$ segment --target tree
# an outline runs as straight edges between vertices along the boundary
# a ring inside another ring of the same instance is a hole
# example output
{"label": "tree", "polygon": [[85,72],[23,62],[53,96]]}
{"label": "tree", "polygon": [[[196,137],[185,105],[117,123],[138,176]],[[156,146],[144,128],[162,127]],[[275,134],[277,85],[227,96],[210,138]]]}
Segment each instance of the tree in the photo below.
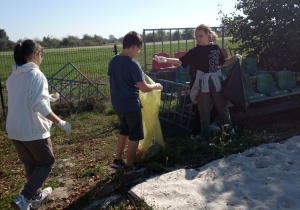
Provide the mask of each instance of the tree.
{"label": "tree", "polygon": [[7,35],[5,30],[4,29],[0,29],[0,51],[4,51],[11,50],[13,49],[15,44],[11,41],[10,41],[8,36]]}
{"label": "tree", "polygon": [[181,38],[181,32],[178,30],[176,30],[173,34],[173,40],[180,40]]}
{"label": "tree", "polygon": [[109,42],[112,43],[116,43],[117,41],[117,39],[113,36],[115,35],[109,35]]}
{"label": "tree", "polygon": [[123,42],[124,37],[119,37],[118,42],[121,43]]}
{"label": "tree", "polygon": [[183,31],[182,34],[182,39],[188,39],[186,40],[193,39],[194,35],[194,30],[192,29],[187,29]]}
{"label": "tree", "polygon": [[242,11],[243,14],[238,14],[235,12],[229,15],[225,14],[220,10],[222,23],[228,27],[228,32],[233,36],[232,43],[240,43],[238,51],[252,57],[259,57],[259,68],[262,69],[279,71],[285,69],[296,71],[300,71],[299,67],[300,63],[300,4],[299,0],[237,0],[235,7],[237,11]]}
{"label": "tree", "polygon": [[0,29],[0,38],[1,40],[6,39],[8,40],[9,38],[7,35],[5,30],[4,29]]}
{"label": "tree", "polygon": [[87,34],[84,34],[82,40],[81,38],[80,45],[83,46],[90,46],[94,45],[93,37]]}
{"label": "tree", "polygon": [[99,36],[95,34],[93,38],[93,39],[95,43],[95,45],[102,45],[106,44],[107,40],[101,36]]}
{"label": "tree", "polygon": [[66,38],[62,38],[64,39],[60,42],[60,46],[67,47],[73,47],[80,46],[80,39],[76,36],[70,36],[70,35]]}
{"label": "tree", "polygon": [[158,41],[166,41],[167,39],[166,40],[167,35],[166,37],[166,31],[164,30],[157,30],[155,35],[155,39],[156,43]]}
{"label": "tree", "polygon": [[43,37],[42,42],[39,43],[44,47],[53,48],[59,47],[60,43],[60,40],[55,38],[50,38],[49,35],[47,37]]}
{"label": "tree", "polygon": [[156,40],[153,40],[154,36],[155,35],[151,32],[152,33],[147,33],[146,36],[145,40],[147,41],[145,42],[152,42]]}

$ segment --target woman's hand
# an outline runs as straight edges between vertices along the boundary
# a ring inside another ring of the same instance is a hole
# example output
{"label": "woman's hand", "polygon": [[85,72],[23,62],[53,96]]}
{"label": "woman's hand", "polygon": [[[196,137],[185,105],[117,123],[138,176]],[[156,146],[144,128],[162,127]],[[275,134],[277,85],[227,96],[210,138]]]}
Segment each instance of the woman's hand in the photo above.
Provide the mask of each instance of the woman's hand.
{"label": "woman's hand", "polygon": [[235,57],[236,58],[239,60],[242,60],[242,56],[238,54],[236,54]]}
{"label": "woman's hand", "polygon": [[159,63],[166,63],[167,62],[167,58],[162,56],[158,56],[156,55],[154,59],[156,61]]}

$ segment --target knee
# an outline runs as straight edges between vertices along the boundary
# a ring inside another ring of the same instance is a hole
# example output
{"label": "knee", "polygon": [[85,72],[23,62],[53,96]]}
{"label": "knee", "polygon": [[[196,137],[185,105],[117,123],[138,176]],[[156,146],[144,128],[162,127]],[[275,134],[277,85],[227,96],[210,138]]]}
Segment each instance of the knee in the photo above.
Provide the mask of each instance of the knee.
{"label": "knee", "polygon": [[49,156],[51,157],[47,158],[47,161],[42,162],[38,163],[38,165],[39,167],[48,168],[51,170],[54,166],[55,162],[55,160],[54,156]]}
{"label": "knee", "polygon": [[55,159],[53,155],[49,160],[49,163],[47,165],[51,168],[53,168],[55,163]]}

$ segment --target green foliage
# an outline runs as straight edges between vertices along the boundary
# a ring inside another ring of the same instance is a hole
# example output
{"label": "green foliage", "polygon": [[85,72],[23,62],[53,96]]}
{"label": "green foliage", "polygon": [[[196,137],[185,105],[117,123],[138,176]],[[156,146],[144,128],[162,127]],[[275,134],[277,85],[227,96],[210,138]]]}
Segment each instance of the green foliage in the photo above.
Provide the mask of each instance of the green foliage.
{"label": "green foliage", "polygon": [[[43,47],[50,48],[72,47],[87,46],[99,46],[104,45],[108,43],[108,40],[98,35],[91,36],[87,34],[84,34],[82,39],[76,36],[70,36],[70,35],[60,40],[56,38],[50,38],[49,36],[41,38],[43,39],[41,40],[37,40]],[[9,40],[9,38],[6,34],[5,30],[1,29],[0,30],[0,51],[4,51],[13,50],[16,43],[13,42]],[[16,42],[22,42],[22,40],[21,39]]]}
{"label": "green foliage", "polygon": [[108,116],[109,115],[114,115],[115,113],[115,112],[112,106],[111,105],[109,106],[105,109],[104,114]]}
{"label": "green foliage", "polygon": [[187,39],[188,40],[193,39],[194,35],[194,30],[192,29],[186,29],[182,30],[178,30],[174,31],[174,29],[171,34],[170,31],[166,30],[154,30],[150,32],[146,31],[146,36],[145,38],[146,42],[153,42],[170,41],[183,40]]}
{"label": "green foliage", "polygon": [[88,168],[82,169],[79,173],[80,176],[82,177],[89,176],[93,176],[99,173],[101,168],[106,164],[91,164],[93,165],[89,165]]}
{"label": "green foliage", "polygon": [[14,45],[15,44],[11,41],[10,41],[8,36],[7,35],[5,30],[4,29],[0,29],[0,51],[5,51],[13,49]]}
{"label": "green foliage", "polygon": [[53,189],[58,187],[62,187],[65,186],[65,183],[56,179],[54,180],[50,180],[49,182],[45,183],[45,184],[44,188],[48,187],[52,187]]}
{"label": "green foliage", "polygon": [[0,29],[0,39],[8,39],[8,37],[5,30],[4,29]]}
{"label": "green foliage", "polygon": [[238,50],[251,57],[259,57],[259,68],[263,70],[268,70],[279,71],[284,69],[288,69],[294,71],[299,71],[300,59],[299,60],[300,50],[300,7],[299,0],[279,0],[275,1],[259,0],[237,0],[236,6],[237,13],[225,14],[220,10],[222,23],[228,27],[228,33],[234,37],[230,40],[234,43],[240,43]]}

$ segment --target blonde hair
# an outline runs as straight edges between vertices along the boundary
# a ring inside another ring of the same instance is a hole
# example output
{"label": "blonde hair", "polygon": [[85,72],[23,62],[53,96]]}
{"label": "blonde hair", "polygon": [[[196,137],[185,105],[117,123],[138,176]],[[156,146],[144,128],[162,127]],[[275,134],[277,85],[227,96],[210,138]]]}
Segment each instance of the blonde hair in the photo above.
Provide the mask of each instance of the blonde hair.
{"label": "blonde hair", "polygon": [[200,24],[202,25],[197,26],[195,30],[195,32],[198,30],[202,30],[207,34],[209,35],[209,42],[212,42],[212,32],[209,26],[205,24]]}
{"label": "blonde hair", "polygon": [[213,43],[215,44],[217,40],[218,36],[214,31],[211,31],[211,38]]}

